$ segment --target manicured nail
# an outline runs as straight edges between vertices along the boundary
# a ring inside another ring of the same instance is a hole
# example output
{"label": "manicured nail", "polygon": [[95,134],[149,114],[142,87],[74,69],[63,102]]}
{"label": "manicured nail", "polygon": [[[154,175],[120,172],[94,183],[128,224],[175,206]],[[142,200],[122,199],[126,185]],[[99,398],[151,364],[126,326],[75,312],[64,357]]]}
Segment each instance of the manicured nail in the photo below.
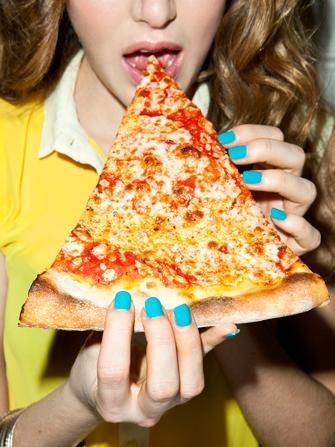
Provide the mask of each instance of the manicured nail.
{"label": "manicured nail", "polygon": [[224,336],[224,339],[229,339],[239,334],[240,333],[240,329],[235,330],[237,331],[231,333]]}
{"label": "manicured nail", "polygon": [[242,146],[236,146],[228,149],[228,153],[231,159],[236,160],[238,160],[246,157],[247,153],[247,149],[245,145],[240,145]]}
{"label": "manicured nail", "polygon": [[221,144],[229,144],[235,141],[236,137],[234,131],[229,131],[227,132],[226,132],[218,134],[218,139]]}
{"label": "manicured nail", "polygon": [[149,297],[145,302],[145,308],[146,314],[149,318],[153,318],[163,316],[164,314],[162,306],[158,298],[154,297]]}
{"label": "manicured nail", "polygon": [[284,211],[276,208],[272,208],[270,214],[271,217],[278,220],[285,220],[287,217],[287,213]]}
{"label": "manicured nail", "polygon": [[174,311],[173,309],[175,320],[177,325],[183,327],[190,325],[192,321],[191,313],[187,304],[183,304],[174,308]]}
{"label": "manicured nail", "polygon": [[263,172],[255,171],[244,171],[242,175],[243,179],[244,182],[248,184],[257,184],[261,182],[263,174],[261,173]]}
{"label": "manicured nail", "polygon": [[125,291],[120,291],[116,293],[115,298],[114,304],[114,308],[120,310],[129,310],[131,306],[131,296],[129,292]]}

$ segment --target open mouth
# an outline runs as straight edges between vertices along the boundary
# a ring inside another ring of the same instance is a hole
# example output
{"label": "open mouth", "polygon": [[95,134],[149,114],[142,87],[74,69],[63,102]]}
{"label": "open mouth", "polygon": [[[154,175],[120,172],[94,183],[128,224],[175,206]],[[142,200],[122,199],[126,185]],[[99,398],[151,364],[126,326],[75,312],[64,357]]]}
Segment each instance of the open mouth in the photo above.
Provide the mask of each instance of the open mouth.
{"label": "open mouth", "polygon": [[138,84],[143,76],[147,66],[148,59],[152,54],[158,59],[167,73],[174,78],[177,76],[181,63],[182,51],[180,47],[174,44],[169,44],[159,43],[155,44],[143,43],[143,47],[139,44],[132,47],[123,55],[123,60],[125,68],[133,81]]}

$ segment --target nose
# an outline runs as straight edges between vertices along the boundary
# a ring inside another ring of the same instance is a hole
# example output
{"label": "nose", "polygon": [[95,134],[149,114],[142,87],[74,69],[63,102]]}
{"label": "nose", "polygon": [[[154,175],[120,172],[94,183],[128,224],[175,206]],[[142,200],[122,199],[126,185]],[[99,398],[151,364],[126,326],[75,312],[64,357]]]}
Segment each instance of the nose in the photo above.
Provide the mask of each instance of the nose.
{"label": "nose", "polygon": [[169,23],[175,19],[176,15],[176,9],[175,0],[133,0],[133,16],[135,20],[141,22],[145,22],[153,28],[162,28],[166,27]]}

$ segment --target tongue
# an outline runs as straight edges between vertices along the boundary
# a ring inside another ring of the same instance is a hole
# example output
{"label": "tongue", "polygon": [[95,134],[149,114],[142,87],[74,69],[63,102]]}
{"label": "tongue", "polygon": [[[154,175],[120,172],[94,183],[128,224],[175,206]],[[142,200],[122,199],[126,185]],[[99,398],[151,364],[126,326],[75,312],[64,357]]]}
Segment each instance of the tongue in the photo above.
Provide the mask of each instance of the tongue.
{"label": "tongue", "polygon": [[125,56],[127,61],[131,66],[139,71],[143,71],[146,69],[147,65],[148,58],[153,54],[158,58],[164,68],[172,64],[175,59],[177,54],[175,51],[167,50],[163,50],[156,53],[146,53],[136,52]]}

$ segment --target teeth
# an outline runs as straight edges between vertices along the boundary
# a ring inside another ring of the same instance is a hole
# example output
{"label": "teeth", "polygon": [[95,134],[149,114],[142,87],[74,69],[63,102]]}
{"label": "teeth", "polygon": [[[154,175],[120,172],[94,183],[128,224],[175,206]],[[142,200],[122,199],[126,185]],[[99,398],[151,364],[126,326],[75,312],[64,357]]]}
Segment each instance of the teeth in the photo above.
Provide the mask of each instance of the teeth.
{"label": "teeth", "polygon": [[[127,63],[134,69],[139,71],[143,71],[146,69],[149,55],[154,53],[154,52],[143,49],[132,55],[127,56]],[[156,52],[156,56],[159,60],[165,69],[170,69],[176,61],[177,57],[177,52],[168,51]]]}

